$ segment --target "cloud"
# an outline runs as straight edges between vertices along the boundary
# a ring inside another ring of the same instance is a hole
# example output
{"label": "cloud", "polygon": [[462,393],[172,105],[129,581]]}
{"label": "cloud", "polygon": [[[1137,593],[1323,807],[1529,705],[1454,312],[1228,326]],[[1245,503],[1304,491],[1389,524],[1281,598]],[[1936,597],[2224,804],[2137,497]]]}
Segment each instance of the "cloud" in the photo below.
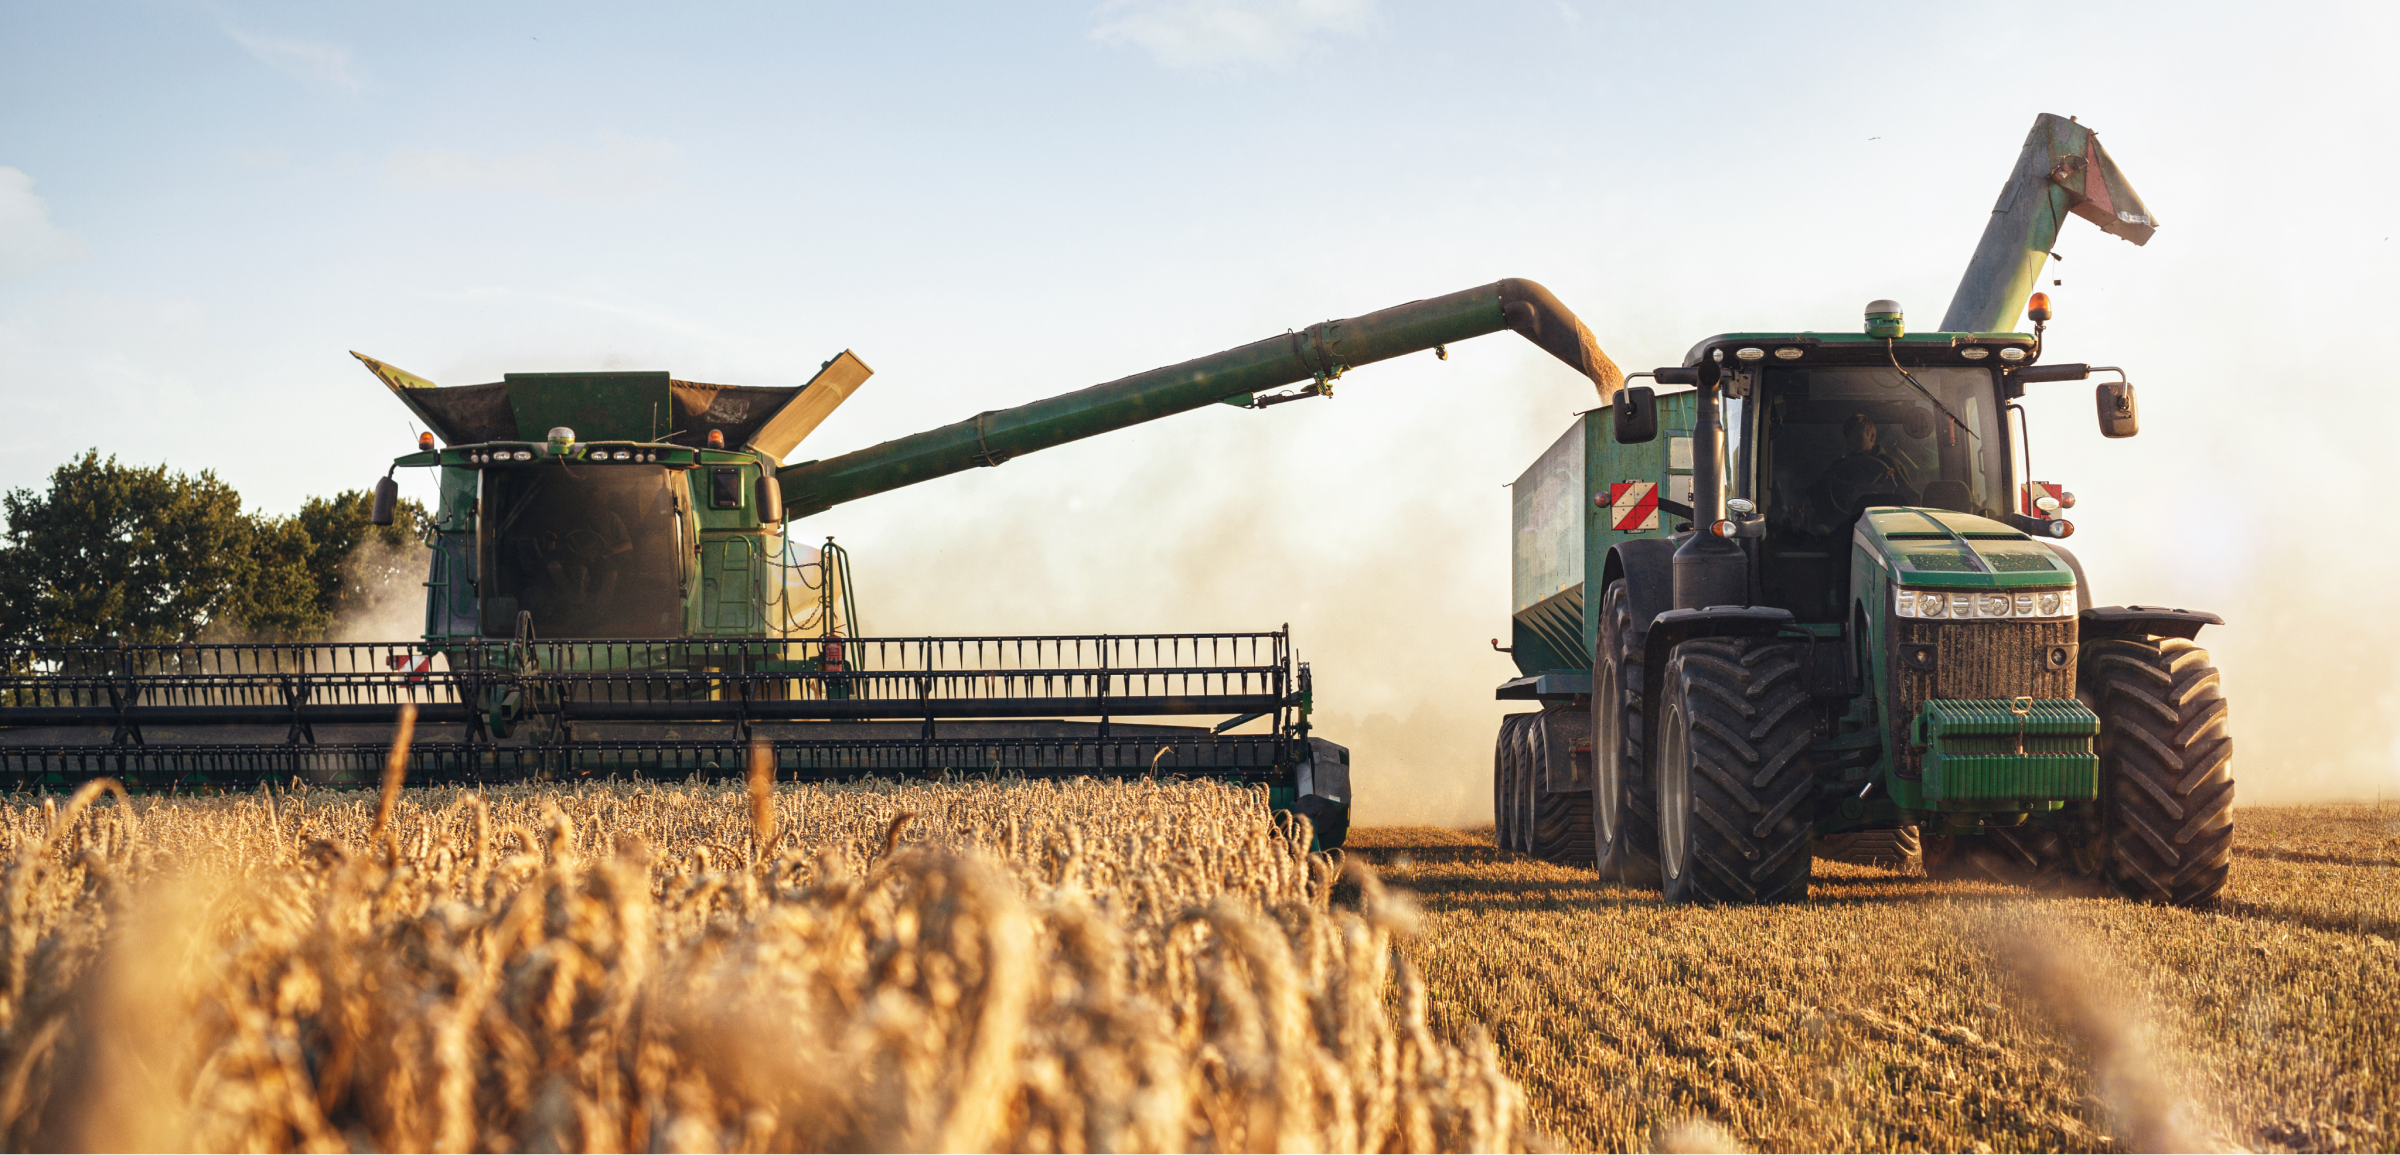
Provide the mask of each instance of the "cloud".
{"label": "cloud", "polygon": [[356,90],[363,86],[363,79],[357,71],[348,48],[336,44],[293,37],[268,36],[228,29],[226,34],[262,63],[314,87]]}
{"label": "cloud", "polygon": [[24,277],[84,255],[81,241],[72,233],[50,222],[44,201],[32,191],[33,178],[14,167],[0,166],[0,282]]}
{"label": "cloud", "polygon": [[498,156],[479,156],[463,152],[432,149],[397,152],[385,163],[385,179],[400,184],[472,192],[526,192],[561,200],[588,201],[622,200],[646,194],[663,186],[662,173],[679,161],[676,149],[667,142],[632,138],[603,132],[590,147],[555,142]]}
{"label": "cloud", "polygon": [[1139,46],[1168,67],[1190,69],[1252,65],[1287,66],[1321,34],[1361,35],[1377,23],[1376,0],[1107,0],[1096,12],[1100,18],[1089,35],[1107,46]]}

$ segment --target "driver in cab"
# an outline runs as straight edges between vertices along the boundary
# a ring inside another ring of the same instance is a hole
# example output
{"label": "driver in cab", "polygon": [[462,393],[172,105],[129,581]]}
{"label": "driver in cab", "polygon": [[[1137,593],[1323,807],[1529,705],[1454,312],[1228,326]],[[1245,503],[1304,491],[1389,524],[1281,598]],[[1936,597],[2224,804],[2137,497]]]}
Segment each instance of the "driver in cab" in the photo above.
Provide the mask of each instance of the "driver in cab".
{"label": "driver in cab", "polygon": [[1845,454],[1834,461],[1812,490],[1814,531],[1822,533],[1844,529],[1868,507],[1879,504],[1914,505],[1920,500],[1908,479],[1911,471],[1905,463],[1878,449],[1879,427],[1863,412],[1846,419],[1841,430]]}

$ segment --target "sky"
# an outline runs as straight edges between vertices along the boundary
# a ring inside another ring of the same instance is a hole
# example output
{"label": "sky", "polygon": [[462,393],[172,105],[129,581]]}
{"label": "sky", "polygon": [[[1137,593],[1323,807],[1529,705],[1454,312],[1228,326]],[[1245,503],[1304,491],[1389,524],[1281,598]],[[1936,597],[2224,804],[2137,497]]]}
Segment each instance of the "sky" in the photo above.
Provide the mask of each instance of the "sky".
{"label": "sky", "polygon": [[[2100,602],[2183,605],[2227,618],[2205,634],[2231,697],[2244,800],[2400,796],[2400,644],[2392,641],[2394,545],[2376,488],[2400,415],[2387,368],[2400,282],[2392,240],[2400,104],[2385,78],[2400,9],[2366,4],[2013,6],[1186,0],[1030,5],[278,4],[0,1],[0,431],[0,488],[34,487],[82,449],[221,476],[264,511],[370,483],[412,440],[406,413],[347,353],[354,349],[449,385],[538,371],[663,368],[686,380],[790,386],[848,347],[877,374],[793,456],[818,457],[1340,317],[1516,276],[1547,284],[1628,369],[1676,363],[1697,339],[1722,330],[1851,329],[1869,299],[1897,298],[1921,328],[1937,322],[2035,114],[2074,115],[2096,130],[2162,225],[2142,249],[2071,220],[2059,241],[2049,358],[2124,366],[2141,393],[2142,435],[2104,442],[2085,385],[2039,386],[2029,400],[2035,473],[2078,494],[2076,548]],[[1361,821],[1488,821],[1494,686],[1514,671],[1485,641],[1508,633],[1508,483],[1595,400],[1590,384],[1510,334],[1354,371],[1332,397],[1253,412],[1218,406],[847,505],[794,525],[851,549],[864,627],[877,634],[1274,629],[1287,623],[1317,678],[1320,733],[1353,746]]]}

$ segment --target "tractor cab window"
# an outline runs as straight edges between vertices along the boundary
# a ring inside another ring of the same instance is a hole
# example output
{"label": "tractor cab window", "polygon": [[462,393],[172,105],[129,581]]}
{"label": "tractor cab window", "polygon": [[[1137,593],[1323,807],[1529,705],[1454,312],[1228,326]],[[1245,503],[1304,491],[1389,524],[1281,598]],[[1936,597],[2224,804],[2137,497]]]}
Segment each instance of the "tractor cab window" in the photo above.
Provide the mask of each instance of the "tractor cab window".
{"label": "tractor cab window", "polygon": [[1847,599],[1848,543],[1854,523],[1867,507],[1913,505],[1998,517],[2009,509],[2004,482],[2005,448],[1998,422],[1998,399],[1990,370],[1957,367],[1912,368],[1906,376],[1893,367],[1769,368],[1754,396],[1758,410],[1750,454],[1770,537],[1760,566],[1768,604],[1783,606],[1808,621],[1840,621]]}
{"label": "tractor cab window", "polygon": [[665,468],[555,464],[484,472],[482,501],[483,629],[488,636],[513,633],[518,612],[531,612],[534,632],[542,638],[622,638],[673,636],[681,632],[682,527],[672,489],[673,477]]}

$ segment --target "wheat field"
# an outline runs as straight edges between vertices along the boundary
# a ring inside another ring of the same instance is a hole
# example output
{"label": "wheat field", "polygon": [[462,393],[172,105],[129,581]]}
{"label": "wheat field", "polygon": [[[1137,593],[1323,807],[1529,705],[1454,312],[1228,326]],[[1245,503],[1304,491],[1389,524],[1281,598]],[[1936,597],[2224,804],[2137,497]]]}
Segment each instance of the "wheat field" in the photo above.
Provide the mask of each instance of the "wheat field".
{"label": "wheat field", "polygon": [[1438,1038],[1427,1026],[1425,989],[1391,946],[1415,921],[1407,900],[1307,849],[1307,833],[1273,819],[1262,792],[1195,783],[772,786],[633,785],[129,800],[100,788],[0,806],[0,834],[14,842],[0,891],[0,1140],[12,1149],[440,1150],[1507,1150],[1527,1145],[1520,1096],[1478,1031]]}
{"label": "wheat field", "polygon": [[624,784],[129,799],[103,788],[0,804],[8,857],[0,891],[0,1140],[12,1149],[837,1150],[2390,1150],[2400,1081],[2400,806],[2246,809],[2233,884],[2216,910],[2195,913],[1821,863],[1811,902],[1775,908],[1694,909],[1492,848],[1488,831],[1362,827],[1345,855],[1314,855],[1257,791],[1188,782],[744,786]]}

